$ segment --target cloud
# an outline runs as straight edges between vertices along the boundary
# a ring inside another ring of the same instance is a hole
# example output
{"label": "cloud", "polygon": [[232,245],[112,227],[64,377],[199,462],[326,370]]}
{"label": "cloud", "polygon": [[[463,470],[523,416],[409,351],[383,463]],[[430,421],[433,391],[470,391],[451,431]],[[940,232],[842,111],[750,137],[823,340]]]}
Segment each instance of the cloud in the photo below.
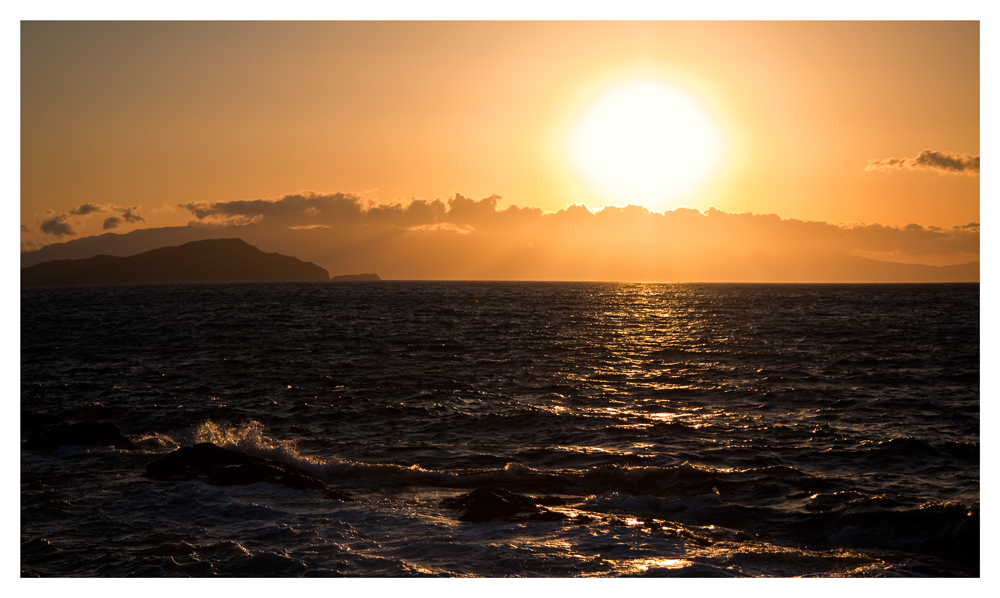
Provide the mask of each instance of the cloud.
{"label": "cloud", "polygon": [[440,223],[436,224],[427,224],[414,226],[407,229],[410,231],[449,231],[461,234],[470,234],[474,229],[467,225],[458,225],[451,223]]}
{"label": "cloud", "polygon": [[[41,228],[43,232],[61,237],[76,234],[76,230],[67,222],[68,217],[72,215],[86,218],[91,214],[103,212],[116,212],[120,215],[106,218],[103,223],[103,230],[113,229],[128,223],[146,222],[144,218],[138,214],[139,206],[134,206],[126,208],[112,204],[97,204],[85,203],[65,213],[53,216],[49,211],[50,217],[41,223]],[[74,220],[75,224],[80,225],[86,220]],[[26,231],[22,226],[22,233]]]}
{"label": "cloud", "polygon": [[[860,258],[941,266],[978,261],[980,229],[976,222],[951,227],[891,226],[876,224],[842,224],[781,218],[774,214],[732,213],[712,208],[706,211],[684,208],[657,213],[641,206],[607,207],[596,211],[578,203],[549,214],[538,208],[503,206],[499,195],[476,200],[458,194],[446,200],[397,202],[380,205],[354,194],[301,193],[277,198],[187,204],[182,207],[194,216],[187,228],[148,229],[149,235],[103,235],[92,239],[101,243],[154,243],[162,247],[169,236],[178,244],[197,238],[239,237],[266,252],[279,252],[321,265],[332,273],[377,272],[385,278],[574,280],[807,281],[879,280],[886,268]],[[106,221],[106,229],[126,225],[126,211],[136,218],[135,209],[118,208]]]}
{"label": "cloud", "polygon": [[439,200],[428,202],[424,200],[414,200],[405,206],[400,203],[390,204],[371,204],[358,195],[349,193],[322,194],[302,193],[283,197],[276,200],[260,199],[223,202],[179,204],[183,208],[188,210],[199,220],[214,220],[236,225],[256,222],[289,226],[325,225],[330,226],[351,226],[374,223],[390,224],[406,228],[412,226],[437,223],[446,212],[446,205]]}
{"label": "cloud", "polygon": [[60,238],[64,236],[75,235],[76,231],[66,222],[67,214],[60,214],[41,221],[40,228],[43,233],[54,235]]}
{"label": "cloud", "polygon": [[105,207],[95,204],[86,203],[79,206],[79,207],[72,209],[69,213],[73,215],[78,215],[83,216],[94,212],[98,212],[105,211]]}
{"label": "cloud", "polygon": [[447,223],[459,226],[449,230],[458,230],[463,226],[486,228],[509,225],[540,217],[543,212],[538,208],[520,208],[512,205],[500,211],[501,196],[495,195],[477,201],[457,194],[446,201],[414,199],[409,202],[377,204],[366,200],[359,195],[350,193],[321,194],[315,193],[302,193],[275,199],[238,200],[225,202],[178,204],[188,210],[200,221],[217,224],[236,225],[254,223],[279,225],[293,227],[314,227],[318,226],[339,227],[378,225],[406,229]]}
{"label": "cloud", "polygon": [[[373,204],[354,194],[299,193],[273,200],[261,199],[181,205],[195,216],[190,225],[205,226],[241,225],[252,222],[266,228],[309,229],[317,239],[323,229],[335,234],[383,237],[408,233],[443,239],[449,235],[493,238],[496,243],[540,247],[549,242],[584,255],[616,255],[622,247],[631,246],[647,254],[665,256],[718,253],[718,247],[783,247],[788,248],[803,247],[875,255],[892,255],[897,261],[938,259],[957,263],[979,253],[979,228],[977,223],[949,228],[925,227],[914,224],[898,227],[869,224],[846,225],[781,218],[774,214],[730,213],[712,208],[705,212],[684,207],[661,213],[638,206],[608,207],[595,212],[578,203],[549,214],[537,208],[503,207],[497,194],[477,201],[458,194],[445,201],[414,200],[408,203]],[[596,247],[604,247],[608,251],[594,253]]]}
{"label": "cloud", "polygon": [[[133,212],[139,209],[138,206],[134,206],[130,208],[115,208],[120,211],[122,220],[129,223],[141,222],[145,222],[144,218]],[[107,221],[104,223],[107,224]]]}
{"label": "cloud", "polygon": [[917,156],[913,158],[890,158],[879,160],[870,160],[865,168],[865,171],[918,170],[935,172],[945,174],[978,175],[980,171],[980,155],[973,156],[969,154],[943,152],[931,150],[924,150]]}
{"label": "cloud", "polygon": [[109,210],[118,212],[121,216],[112,216],[105,219],[103,223],[103,229],[108,230],[116,228],[126,223],[146,222],[144,218],[135,212],[139,209],[138,205],[127,208],[111,205]]}

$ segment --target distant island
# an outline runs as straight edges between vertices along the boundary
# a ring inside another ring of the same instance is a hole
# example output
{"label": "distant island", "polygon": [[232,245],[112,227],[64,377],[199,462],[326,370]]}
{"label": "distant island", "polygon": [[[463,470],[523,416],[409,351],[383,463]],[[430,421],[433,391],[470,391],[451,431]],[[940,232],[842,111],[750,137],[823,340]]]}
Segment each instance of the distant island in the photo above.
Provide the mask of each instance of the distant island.
{"label": "distant island", "polygon": [[380,281],[381,279],[376,273],[368,273],[366,274],[342,275],[334,276],[329,279],[332,281]]}
{"label": "distant island", "polygon": [[277,253],[266,253],[238,238],[226,238],[195,241],[174,247],[162,247],[127,257],[100,255],[84,259],[48,261],[21,269],[21,287],[111,284],[184,282],[300,281],[329,281],[329,272],[315,264]]}

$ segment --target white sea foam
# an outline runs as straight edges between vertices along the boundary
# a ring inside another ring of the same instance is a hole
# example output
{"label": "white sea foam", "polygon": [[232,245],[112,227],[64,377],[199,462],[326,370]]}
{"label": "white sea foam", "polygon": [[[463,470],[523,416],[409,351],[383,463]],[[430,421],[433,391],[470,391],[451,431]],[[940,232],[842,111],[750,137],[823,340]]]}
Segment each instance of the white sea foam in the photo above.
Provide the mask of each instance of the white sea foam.
{"label": "white sea foam", "polygon": [[285,440],[277,439],[267,434],[266,428],[260,421],[252,420],[242,425],[220,424],[210,421],[203,422],[195,429],[194,438],[197,443],[210,442],[224,448],[252,455],[273,459],[299,467],[325,464],[321,460],[300,454],[294,440]]}
{"label": "white sea foam", "polygon": [[170,436],[153,432],[155,433],[144,434],[133,439],[133,442],[142,449],[155,452],[172,451],[180,447],[180,443]]}

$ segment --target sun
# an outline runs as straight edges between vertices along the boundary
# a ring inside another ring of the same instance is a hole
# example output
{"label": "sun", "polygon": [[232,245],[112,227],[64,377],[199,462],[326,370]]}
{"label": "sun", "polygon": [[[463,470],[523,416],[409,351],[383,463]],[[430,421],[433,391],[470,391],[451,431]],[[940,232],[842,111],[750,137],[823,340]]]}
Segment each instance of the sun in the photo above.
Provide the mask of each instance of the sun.
{"label": "sun", "polygon": [[583,113],[570,133],[568,147],[572,163],[600,194],[617,203],[631,203],[654,209],[676,207],[678,201],[698,190],[719,167],[723,156],[723,136],[711,114],[695,96],[665,80],[654,78],[642,78],[618,85],[598,97]]}

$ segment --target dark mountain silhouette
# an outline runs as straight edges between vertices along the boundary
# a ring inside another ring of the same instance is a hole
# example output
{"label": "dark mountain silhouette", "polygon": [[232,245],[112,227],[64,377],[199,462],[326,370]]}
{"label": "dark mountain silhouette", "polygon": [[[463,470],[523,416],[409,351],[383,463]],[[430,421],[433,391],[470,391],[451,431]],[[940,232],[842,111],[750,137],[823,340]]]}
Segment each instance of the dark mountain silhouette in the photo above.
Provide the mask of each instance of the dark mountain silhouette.
{"label": "dark mountain silhouette", "polygon": [[[618,236],[602,237],[599,228],[554,228],[530,237],[525,233],[496,233],[486,230],[463,234],[447,230],[410,230],[392,226],[372,225],[350,227],[294,229],[278,225],[252,224],[219,228],[178,227],[136,230],[126,234],[110,233],[58,243],[20,254],[22,268],[57,259],[79,259],[100,255],[131,256],[159,247],[178,245],[200,238],[240,238],[264,251],[296,256],[332,272],[376,272],[385,279],[494,280],[565,280],[731,282],[875,282],[979,282],[980,262],[943,266],[881,261],[849,254],[845,251],[813,246],[801,239],[794,243],[773,239],[766,234],[725,233],[740,243],[715,244],[710,221],[715,217],[696,216],[697,234],[688,234],[679,226],[656,236],[640,229],[632,240],[624,242]],[[880,250],[893,249],[891,244],[868,247]]]}
{"label": "dark mountain silhouette", "polygon": [[184,282],[288,281],[329,281],[328,271],[314,264],[276,253],[265,253],[240,239],[212,239],[192,242],[176,247],[164,247],[127,257],[100,255],[84,259],[50,261],[21,269],[21,287],[102,284]]}
{"label": "dark mountain silhouette", "polygon": [[122,256],[131,256],[158,248],[177,246],[193,241],[226,238],[241,238],[260,248],[260,244],[245,234],[247,227],[204,228],[200,227],[181,226],[160,228],[138,229],[125,234],[113,232],[51,244],[34,251],[28,251],[21,254],[21,268],[55,260],[82,259],[101,255]]}
{"label": "dark mountain silhouette", "polygon": [[363,274],[343,275],[334,276],[329,279],[332,281],[380,281],[381,279],[376,273],[364,273]]}

